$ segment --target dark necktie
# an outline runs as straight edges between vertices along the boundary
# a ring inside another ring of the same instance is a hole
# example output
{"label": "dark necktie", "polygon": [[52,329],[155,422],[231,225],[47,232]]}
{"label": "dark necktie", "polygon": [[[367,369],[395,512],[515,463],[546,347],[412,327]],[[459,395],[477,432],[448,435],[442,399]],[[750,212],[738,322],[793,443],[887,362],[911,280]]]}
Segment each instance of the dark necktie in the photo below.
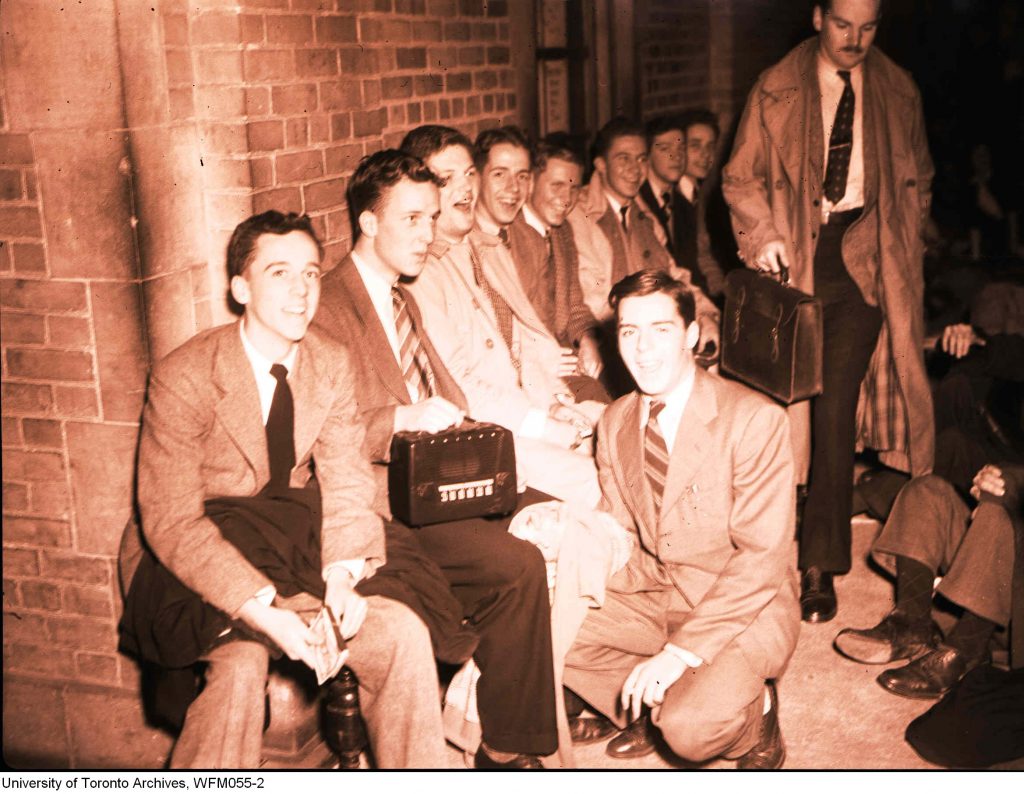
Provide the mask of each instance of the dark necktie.
{"label": "dark necktie", "polygon": [[287,380],[288,371],[286,367],[280,364],[273,364],[269,373],[278,381],[272,401],[265,428],[267,442],[270,477],[268,487],[287,488],[290,482],[290,473],[296,462],[294,443],[294,406],[292,393]]}
{"label": "dark necktie", "polygon": [[651,401],[649,408],[649,415],[645,431],[644,454],[645,472],[652,491],[656,517],[660,512],[668,469],[669,455],[666,443],[659,424],[657,420],[658,416],[665,407],[665,403],[658,401]]}
{"label": "dark necktie", "polygon": [[484,275],[482,265],[475,251],[470,247],[470,253],[474,277],[477,284],[484,292],[492,307],[499,331],[509,351],[513,364],[518,372],[520,368],[520,362],[513,352],[513,314],[511,308],[501,294],[496,291]]}
{"label": "dark necktie", "polygon": [[665,225],[670,245],[674,243],[674,230],[672,222],[672,193],[666,190],[661,196],[663,210],[665,218]]}
{"label": "dark necktie", "polygon": [[824,184],[824,196],[834,204],[839,202],[845,194],[853,143],[853,129],[855,102],[849,71],[839,70],[838,74],[845,84],[837,109],[829,141],[828,159]]}
{"label": "dark necktie", "polygon": [[629,209],[629,205],[625,205],[620,207],[619,212],[621,217],[621,221],[623,229],[628,232],[628,222],[627,218]]}
{"label": "dark necktie", "polygon": [[507,227],[501,227],[498,232],[498,236],[501,241],[507,250],[511,250],[511,243]]}
{"label": "dark necktie", "polygon": [[409,313],[405,297],[401,289],[396,286],[391,289],[395,325],[398,338],[401,370],[413,404],[432,396],[432,372],[427,358]]}

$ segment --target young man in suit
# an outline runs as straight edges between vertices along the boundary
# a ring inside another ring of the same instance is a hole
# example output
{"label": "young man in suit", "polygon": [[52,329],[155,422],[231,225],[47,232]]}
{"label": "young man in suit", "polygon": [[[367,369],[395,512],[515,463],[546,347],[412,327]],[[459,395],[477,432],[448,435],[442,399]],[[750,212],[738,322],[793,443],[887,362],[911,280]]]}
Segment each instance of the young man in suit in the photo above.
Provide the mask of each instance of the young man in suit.
{"label": "young man in suit", "polygon": [[583,164],[578,155],[566,146],[543,139],[532,150],[532,180],[528,198],[508,228],[512,254],[520,280],[536,311],[567,354],[578,355],[577,373],[595,377],[600,373],[601,363],[597,335],[597,322],[583,300],[579,279],[579,257],[571,227],[565,221],[575,202],[581,187]]}
{"label": "young man in suit", "polygon": [[[138,463],[138,498],[144,539],[161,565],[210,609],[218,629],[196,653],[207,665],[204,688],[190,706],[171,758],[172,767],[257,768],[260,762],[268,655],[275,648],[313,668],[315,636],[298,612],[298,602],[278,594],[285,585],[274,580],[246,554],[246,544],[231,543],[209,516],[208,499],[271,497],[307,487],[315,467],[321,498],[321,526],[310,525],[295,545],[313,546],[310,573],[348,643],[348,664],[359,678],[362,706],[376,760],[383,767],[443,767],[445,753],[430,640],[425,625],[404,605],[375,595],[364,599],[353,588],[385,562],[382,520],[371,510],[374,481],[369,462],[359,451],[364,433],[357,411],[350,357],[341,345],[308,327],[319,305],[322,250],[308,217],[269,211],[240,223],[230,240],[227,260],[232,298],[244,308],[241,321],[198,334],[154,366],[143,418]],[[125,558],[137,557],[137,536],[132,532],[123,545]]]}
{"label": "young man in suit", "polygon": [[[614,757],[637,757],[653,751],[651,720],[675,754],[696,763],[720,756],[737,759],[742,769],[777,769],[785,759],[773,679],[783,671],[796,643],[800,625],[791,535],[795,498],[786,414],[771,401],[742,386],[707,373],[696,365],[693,352],[698,336],[693,297],[685,285],[662,272],[645,270],[621,280],[612,290],[621,356],[639,388],[609,407],[599,425],[597,458],[603,496],[601,507],[638,535],[632,558],[609,582],[604,606],[591,611],[566,659],[565,684],[619,727],[633,722],[609,743],[607,752]],[[640,716],[643,706],[651,707],[652,720]]]}
{"label": "young man in suit", "polygon": [[[395,150],[383,150],[362,160],[349,185],[349,205],[357,235],[352,253],[323,279],[323,300],[316,326],[340,340],[351,340],[359,374],[357,400],[367,429],[366,446],[373,462],[377,483],[376,511],[389,517],[387,471],[392,437],[401,430],[437,432],[459,424],[466,415],[468,402],[433,345],[413,296],[406,290],[402,279],[415,279],[425,267],[439,209],[439,179],[417,157]],[[481,671],[477,693],[483,740],[475,757],[477,768],[539,768],[539,758],[557,750],[549,609],[545,565],[538,548],[507,533],[507,523],[480,519],[423,526],[412,534],[425,551],[440,567],[481,640],[474,657]]]}
{"label": "young man in suit", "polygon": [[[578,403],[555,370],[561,354],[557,343],[544,328],[521,288],[513,266],[506,257],[481,257],[472,241],[480,179],[473,160],[473,146],[466,136],[452,128],[428,124],[412,130],[402,142],[402,149],[418,157],[443,180],[435,237],[423,272],[411,285],[434,344],[467,398],[471,415],[478,420],[498,423],[515,433],[517,466],[527,485],[560,499],[593,508],[601,496],[588,437],[604,405],[591,402]],[[511,326],[512,348],[504,342],[503,321]]]}

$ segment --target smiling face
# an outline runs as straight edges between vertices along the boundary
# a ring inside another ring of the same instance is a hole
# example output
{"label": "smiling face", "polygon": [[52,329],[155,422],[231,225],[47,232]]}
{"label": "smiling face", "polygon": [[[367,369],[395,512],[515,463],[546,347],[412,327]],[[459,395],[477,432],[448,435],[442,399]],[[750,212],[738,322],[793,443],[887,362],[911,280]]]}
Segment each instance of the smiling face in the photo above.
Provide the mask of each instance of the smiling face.
{"label": "smiling face", "polygon": [[284,358],[295,343],[302,339],[317,309],[320,293],[320,256],[316,243],[306,232],[296,230],[282,235],[266,233],[257,238],[250,261],[241,274],[232,278],[230,285],[232,296],[244,309],[244,323],[247,337],[264,356],[274,361]]}
{"label": "smiling face", "polygon": [[500,228],[511,223],[527,199],[531,182],[530,161],[529,152],[523,148],[510,143],[498,143],[490,149],[487,162],[483,169],[477,211],[483,219]]}
{"label": "smiling face", "polygon": [[544,170],[535,176],[529,201],[530,207],[548,227],[556,227],[561,225],[575,204],[582,176],[582,167],[569,161],[557,158],[550,158]]}
{"label": "smiling face", "polygon": [[460,242],[473,227],[475,206],[479,188],[479,176],[473,163],[470,152],[462,145],[452,145],[427,158],[426,165],[446,182],[440,190],[440,214],[437,221],[436,232],[438,236],[450,242]]}
{"label": "smiling face", "polygon": [[413,278],[419,275],[426,263],[428,249],[434,238],[435,221],[439,213],[439,190],[433,182],[417,182],[404,178],[386,190],[379,207],[374,211],[365,210],[359,218],[360,227],[367,242],[358,249],[361,255],[366,254],[367,261],[390,281],[402,276]]}
{"label": "smiling face", "polygon": [[684,172],[687,161],[683,133],[679,130],[673,129],[656,136],[652,140],[649,158],[649,169],[665,186],[672,186],[678,181]]}
{"label": "smiling face", "polygon": [[665,292],[656,292],[646,295],[636,295],[623,298],[617,306],[618,345],[621,357],[642,393],[658,399],[672,392],[695,367],[693,351],[699,336],[699,328],[696,321],[687,326],[680,314],[675,300]]}
{"label": "smiling face", "polygon": [[714,128],[707,124],[697,123],[689,126],[686,133],[686,174],[697,181],[707,178],[714,162],[717,137]]}
{"label": "smiling face", "polygon": [[880,0],[835,0],[814,7],[812,24],[819,35],[819,47],[823,56],[839,70],[851,70],[864,61],[876,35],[879,13]]}
{"label": "smiling face", "polygon": [[614,139],[608,149],[606,156],[595,158],[594,164],[606,187],[620,203],[627,204],[636,196],[647,175],[647,147],[644,137],[637,135],[622,135]]}

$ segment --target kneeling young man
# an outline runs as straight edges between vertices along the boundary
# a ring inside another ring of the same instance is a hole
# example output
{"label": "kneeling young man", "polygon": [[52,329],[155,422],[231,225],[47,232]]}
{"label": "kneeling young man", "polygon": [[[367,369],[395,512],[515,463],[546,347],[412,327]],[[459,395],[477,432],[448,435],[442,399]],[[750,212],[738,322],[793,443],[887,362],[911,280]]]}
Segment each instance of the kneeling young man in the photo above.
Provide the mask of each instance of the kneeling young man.
{"label": "kneeling young man", "polygon": [[[781,408],[747,388],[705,372],[695,364],[693,352],[699,338],[693,296],[686,286],[660,271],[644,270],[622,279],[611,291],[621,357],[639,387],[607,408],[598,429],[597,461],[603,497],[601,507],[638,535],[631,561],[610,581],[604,607],[591,611],[566,659],[565,684],[621,728],[631,719],[630,727],[610,741],[607,752],[614,757],[638,757],[654,750],[652,721],[674,753],[695,763],[721,756],[738,759],[740,769],[780,768],[785,754],[778,722],[774,679],[784,670],[800,632],[792,528],[794,514],[792,462],[786,416]],[[577,717],[573,736],[592,740],[603,734],[601,722]],[[644,706],[651,707],[650,718],[641,715]]]}
{"label": "kneeling young man", "polygon": [[[142,557],[126,602],[126,622],[142,629],[135,633],[162,650],[166,667],[183,667],[200,660],[206,663],[205,686],[189,707],[171,758],[171,767],[256,769],[260,762],[269,653],[277,649],[314,669],[316,637],[294,608],[304,593],[315,609],[321,600],[339,617],[338,628],[348,642],[348,665],[359,678],[362,707],[375,757],[380,767],[440,767],[446,763],[435,664],[426,626],[404,605],[380,596],[361,597],[353,588],[384,563],[385,545],[382,521],[372,510],[375,484],[369,461],[360,450],[364,435],[357,411],[352,363],[343,346],[309,327],[319,302],[322,250],[308,218],[268,211],[240,223],[228,244],[231,295],[244,309],[242,320],[200,333],[154,366],[143,418],[138,465],[138,497],[144,538],[155,557]],[[252,532],[230,534],[222,518],[214,523],[213,503],[221,515],[233,507],[260,514]],[[292,509],[307,499],[314,466],[320,495],[320,522]],[[138,557],[138,537],[133,531],[122,545],[122,561]],[[306,566],[258,565],[276,551],[279,561],[296,559],[304,551]],[[194,608],[195,622],[183,627],[184,600]],[[173,628],[176,638],[155,636]]]}

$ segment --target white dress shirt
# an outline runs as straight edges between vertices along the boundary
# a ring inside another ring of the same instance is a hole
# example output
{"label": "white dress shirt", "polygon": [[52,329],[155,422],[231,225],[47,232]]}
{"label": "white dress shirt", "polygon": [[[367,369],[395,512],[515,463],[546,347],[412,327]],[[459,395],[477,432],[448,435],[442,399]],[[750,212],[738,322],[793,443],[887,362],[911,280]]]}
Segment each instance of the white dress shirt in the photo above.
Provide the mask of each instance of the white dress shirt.
{"label": "white dress shirt", "polygon": [[[839,212],[862,207],[864,202],[863,121],[863,63],[851,70],[851,84],[855,97],[853,131],[853,142],[844,197],[834,205],[826,198],[822,196],[822,217],[826,222],[830,212]],[[821,93],[822,124],[824,141],[823,180],[827,172],[829,141],[835,117],[845,85],[836,67],[819,54],[817,61],[818,80]]]}
{"label": "white dress shirt", "polygon": [[695,204],[698,188],[694,179],[688,175],[684,174],[680,179],[678,183],[678,188],[680,192],[687,200],[691,204]]}

